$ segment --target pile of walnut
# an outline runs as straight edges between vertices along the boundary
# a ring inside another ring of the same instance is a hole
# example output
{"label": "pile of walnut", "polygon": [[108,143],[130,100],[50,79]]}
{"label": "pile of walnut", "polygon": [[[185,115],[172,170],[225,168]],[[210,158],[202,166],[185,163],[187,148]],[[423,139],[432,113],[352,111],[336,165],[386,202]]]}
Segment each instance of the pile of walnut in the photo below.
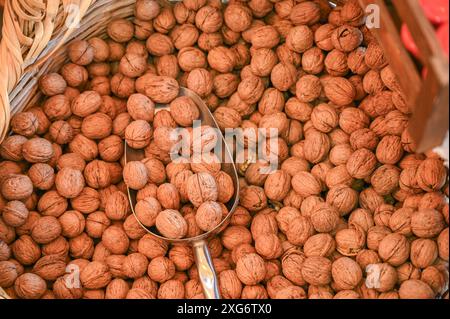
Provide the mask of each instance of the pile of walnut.
{"label": "pile of walnut", "polygon": [[[107,28],[108,40],[97,38],[73,42],[68,48],[70,63],[40,79],[39,86],[46,98],[42,104],[12,117],[12,135],[1,144],[0,181],[0,284],[12,298],[203,298],[191,248],[185,245],[169,245],[144,232],[130,212],[124,181],[139,189],[143,217],[154,224],[154,211],[179,208],[178,218],[188,222],[185,230],[167,236],[190,236],[196,232],[194,219],[199,212],[188,200],[196,188],[183,182],[204,169],[171,164],[164,143],[158,143],[157,131],[189,121],[189,107],[181,106],[178,120],[170,111],[153,114],[154,103],[174,103],[180,85],[199,93],[211,108],[221,128],[277,128],[280,168],[270,176],[259,173],[265,162],[240,164],[241,202],[224,232],[209,242],[222,298],[425,298],[448,297],[449,223],[447,173],[441,159],[431,152],[418,155],[407,129],[410,110],[382,51],[363,24],[363,12],[354,0],[332,10],[326,0],[269,0],[231,1],[225,6],[218,0],[186,0],[164,9],[153,0],[137,0],[135,19],[112,21]],[[135,147],[145,149],[147,159],[135,167],[123,167],[124,139]],[[70,284],[72,275],[65,270],[79,268],[81,285]]]}

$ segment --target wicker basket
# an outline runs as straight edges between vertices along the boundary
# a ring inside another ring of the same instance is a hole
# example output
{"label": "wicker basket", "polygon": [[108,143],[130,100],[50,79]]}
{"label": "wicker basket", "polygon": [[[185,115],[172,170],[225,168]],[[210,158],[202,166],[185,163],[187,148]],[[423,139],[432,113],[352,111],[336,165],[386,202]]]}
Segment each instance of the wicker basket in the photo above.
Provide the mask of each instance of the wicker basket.
{"label": "wicker basket", "polygon": [[[75,38],[85,39],[96,36],[106,38],[106,27],[109,21],[115,18],[129,18],[133,15],[135,0],[55,0],[51,1],[39,0],[16,0],[12,1],[6,0],[4,11],[3,33],[0,50],[1,61],[0,74],[0,142],[6,136],[11,115],[34,105],[41,96],[37,86],[37,82],[40,76],[51,71],[57,71],[66,60],[65,45]],[[167,5],[165,0],[159,1]]]}

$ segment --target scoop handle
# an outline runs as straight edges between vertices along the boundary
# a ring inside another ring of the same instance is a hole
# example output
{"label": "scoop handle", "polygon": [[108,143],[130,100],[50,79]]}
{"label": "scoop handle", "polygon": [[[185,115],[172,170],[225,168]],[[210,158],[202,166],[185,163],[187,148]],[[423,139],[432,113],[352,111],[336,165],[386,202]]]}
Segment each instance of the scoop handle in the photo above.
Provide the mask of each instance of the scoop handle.
{"label": "scoop handle", "polygon": [[199,275],[199,279],[201,284],[202,284],[204,295],[206,299],[220,299],[220,295],[218,286],[218,282],[216,274],[207,244],[204,240],[200,240],[193,243],[193,247],[194,255]]}

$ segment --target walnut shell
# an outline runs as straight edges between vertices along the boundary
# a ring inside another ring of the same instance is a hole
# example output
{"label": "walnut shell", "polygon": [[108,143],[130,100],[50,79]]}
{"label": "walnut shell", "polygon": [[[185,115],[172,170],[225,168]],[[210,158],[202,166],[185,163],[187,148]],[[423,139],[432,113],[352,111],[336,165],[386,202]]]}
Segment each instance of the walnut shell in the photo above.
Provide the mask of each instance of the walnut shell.
{"label": "walnut shell", "polygon": [[164,103],[162,104],[170,103],[174,98],[178,96],[179,91],[179,87],[178,83],[175,79],[165,76],[152,76],[148,78],[145,88],[145,95],[151,98],[154,102],[159,103]]}
{"label": "walnut shell", "polygon": [[47,288],[46,282],[39,276],[35,274],[29,273],[25,273],[17,278],[14,284],[14,290],[18,297],[25,299],[39,299],[45,292]]}
{"label": "walnut shell", "polygon": [[314,35],[312,31],[308,26],[304,25],[300,25],[294,27],[290,29],[287,35],[286,40],[287,47],[291,50],[298,53],[302,53],[312,47],[314,40]]}
{"label": "walnut shell", "polygon": [[49,243],[55,239],[61,234],[62,230],[61,224],[59,222],[54,216],[44,216],[39,218],[36,222],[31,230],[31,235],[34,240],[38,243],[45,244]]}
{"label": "walnut shell", "polygon": [[342,257],[333,262],[331,271],[333,280],[335,285],[337,289],[342,290],[350,290],[355,288],[359,284],[362,279],[363,274],[361,269],[359,265],[352,259],[347,257]]}
{"label": "walnut shell", "polygon": [[157,219],[156,217],[155,223],[156,227],[161,234],[166,237],[169,238],[179,239],[184,237],[187,232],[187,224],[182,215],[178,211],[171,209],[166,209],[158,214]]}
{"label": "walnut shell", "polygon": [[211,49],[208,53],[207,59],[208,63],[212,69],[216,70],[222,73],[227,73],[232,71],[236,64],[236,56],[233,50],[230,49],[223,46],[218,46]]}
{"label": "walnut shell", "polygon": [[171,279],[175,274],[175,266],[173,262],[169,258],[160,256],[152,259],[148,266],[148,274],[151,279],[159,283],[163,283]]}
{"label": "walnut shell", "polygon": [[432,289],[424,282],[420,280],[412,279],[406,281],[402,283],[399,289],[399,295],[401,299],[432,299],[436,297]]}
{"label": "walnut shell", "polygon": [[75,198],[80,194],[83,189],[85,185],[85,181],[82,173],[78,170],[66,167],[59,171],[56,175],[55,181],[55,185],[57,190],[60,195],[66,198]]}
{"label": "walnut shell", "polygon": [[125,253],[128,249],[129,245],[129,238],[121,227],[116,225],[112,225],[104,230],[101,238],[104,246],[114,254],[121,254]]}
{"label": "walnut shell", "polygon": [[398,266],[404,263],[409,257],[410,249],[410,245],[406,237],[402,235],[397,233],[393,233],[388,235],[383,238],[379,244],[378,251],[379,254],[382,259],[393,266]]}
{"label": "walnut shell", "polygon": [[245,6],[238,4],[231,4],[226,6],[224,13],[224,22],[232,31],[236,32],[240,32],[244,31],[250,27],[252,20],[252,14],[250,9]]}
{"label": "walnut shell", "polygon": [[445,225],[444,219],[442,214],[436,210],[432,209],[421,209],[414,212],[411,216],[411,229],[414,234],[415,235],[422,238],[432,238],[438,235],[444,229]]}

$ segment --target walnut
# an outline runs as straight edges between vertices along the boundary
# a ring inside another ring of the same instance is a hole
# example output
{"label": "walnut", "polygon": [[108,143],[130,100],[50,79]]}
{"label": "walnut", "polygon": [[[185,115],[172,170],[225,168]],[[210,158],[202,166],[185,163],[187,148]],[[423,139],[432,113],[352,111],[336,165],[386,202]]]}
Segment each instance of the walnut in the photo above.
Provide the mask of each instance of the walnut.
{"label": "walnut", "polygon": [[384,54],[383,50],[379,44],[375,41],[373,41],[368,44],[364,59],[365,59],[365,63],[370,69],[379,70],[383,69],[388,63]]}
{"label": "walnut", "polygon": [[345,256],[356,256],[360,250],[361,250],[365,247],[366,236],[362,229],[357,228],[355,229],[348,228],[346,229],[342,229],[337,232],[335,236],[336,243],[336,247],[338,252]]}
{"label": "walnut", "polygon": [[223,39],[220,33],[201,33],[199,37],[197,43],[200,49],[204,50],[205,51],[209,51],[216,47],[223,45]]}
{"label": "walnut", "polygon": [[33,268],[33,272],[41,277],[46,280],[55,280],[64,274],[66,270],[66,263],[63,257],[59,255],[48,255],[39,259],[36,263]]}
{"label": "walnut", "polygon": [[435,261],[438,256],[438,248],[436,242],[430,239],[419,238],[411,242],[411,247],[410,258],[413,265],[418,268],[426,268],[432,265]]}
{"label": "walnut", "polygon": [[253,185],[242,188],[240,194],[240,204],[250,211],[259,211],[267,206],[267,198],[263,188],[256,186]]}
{"label": "walnut", "polygon": [[125,19],[115,19],[109,23],[107,28],[107,32],[110,38],[115,41],[121,43],[127,42],[131,40],[134,34],[134,28],[133,23]]}
{"label": "walnut", "polygon": [[121,254],[125,253],[128,249],[129,245],[129,240],[127,236],[122,227],[116,225],[112,225],[104,230],[101,238],[104,246],[114,254]]}
{"label": "walnut", "polygon": [[442,293],[446,284],[446,277],[438,267],[434,266],[429,266],[423,270],[421,277],[421,281],[422,281],[429,285],[433,290],[436,294]]}
{"label": "walnut", "polygon": [[202,68],[206,67],[206,58],[204,53],[200,49],[193,47],[186,47],[181,49],[178,53],[177,57],[180,68],[184,71],[189,72],[197,68]]}
{"label": "walnut", "polygon": [[116,278],[111,280],[111,281],[107,286],[105,292],[105,299],[125,299],[130,289],[128,283],[124,280],[120,278]]}
{"label": "walnut", "polygon": [[186,82],[187,80],[186,86],[200,96],[205,97],[210,95],[213,89],[213,79],[211,73],[207,70],[203,68],[196,68],[191,71],[188,76]]}
{"label": "walnut", "polygon": [[241,32],[246,30],[250,27],[252,20],[252,14],[250,9],[245,6],[238,4],[233,3],[226,6],[224,13],[224,22],[232,31],[237,32]]}
{"label": "walnut", "polygon": [[218,276],[219,289],[221,294],[221,297],[225,299],[236,299],[240,298],[242,290],[242,284],[235,270],[225,270],[220,272]]}
{"label": "walnut", "polygon": [[317,23],[320,19],[320,8],[318,4],[311,1],[305,1],[307,2],[299,3],[293,7],[290,13],[289,18],[293,23],[295,25],[313,25]]}
{"label": "walnut", "polygon": [[173,209],[178,210],[180,207],[180,195],[175,185],[169,183],[165,183],[161,185],[160,185],[157,190],[157,198],[158,200],[164,208],[169,209]]}
{"label": "walnut", "polygon": [[20,201],[15,200],[7,203],[2,210],[3,212],[2,217],[4,222],[8,225],[12,227],[18,227],[24,225],[28,217],[29,212],[25,204]]}
{"label": "walnut", "polygon": [[93,61],[94,57],[94,48],[90,45],[88,41],[82,40],[76,40],[72,42],[71,42],[69,46],[68,47],[68,56],[71,61],[72,62],[79,65],[87,65],[91,63]]}
{"label": "walnut", "polygon": [[417,169],[416,176],[418,186],[427,192],[436,191],[442,188],[445,182],[447,173],[443,164],[441,160],[432,158],[428,158],[422,161]]}
{"label": "walnut", "polygon": [[299,216],[292,219],[290,223],[286,232],[286,235],[289,242],[294,245],[304,245],[308,238],[314,234],[314,229],[309,219],[303,216]]}
{"label": "walnut", "polygon": [[175,274],[175,266],[173,262],[169,258],[160,256],[152,259],[148,266],[148,274],[151,279],[159,283],[163,283],[171,279]]}
{"label": "walnut", "polygon": [[85,225],[85,220],[82,214],[75,210],[70,210],[61,215],[58,219],[61,225],[62,231],[62,235],[66,237],[71,238],[78,236],[84,231]]}
{"label": "walnut", "polygon": [[179,91],[179,87],[178,82],[174,79],[169,77],[163,76],[153,76],[148,79],[145,90],[145,94],[152,99],[155,103],[170,103],[174,98],[178,96]]}
{"label": "walnut", "polygon": [[80,280],[83,286],[84,287],[90,289],[97,289],[105,287],[108,285],[112,278],[112,275],[108,268],[108,267],[105,263],[97,261],[92,261],[84,267],[80,274]]}
{"label": "walnut", "polygon": [[191,247],[187,245],[177,245],[172,247],[169,252],[169,257],[173,262],[175,265],[176,269],[180,271],[184,271],[190,268],[194,263],[194,256]]}
{"label": "walnut", "polygon": [[348,25],[344,25],[339,27],[334,30],[331,36],[331,40],[335,48],[341,51],[346,52],[351,52],[360,46],[363,40],[363,35],[361,31],[357,28]]}
{"label": "walnut", "polygon": [[342,184],[331,187],[327,195],[326,200],[332,206],[336,207],[341,216],[344,216],[349,213],[354,209],[357,204],[358,200],[358,196],[357,192],[348,186]]}
{"label": "walnut", "polygon": [[403,156],[404,151],[402,147],[401,138],[397,136],[389,135],[382,138],[378,145],[376,150],[376,154],[378,161],[384,164],[390,164],[395,165]]}
{"label": "walnut", "polygon": [[[43,106],[43,110],[48,119],[52,121],[57,120],[63,120],[67,119],[72,115],[71,106],[70,100],[64,95],[56,95],[49,98],[45,101]],[[14,132],[14,126],[12,122],[11,124]],[[28,123],[26,127],[31,129]],[[15,116],[19,116],[20,112]],[[21,125],[26,123],[22,122]],[[77,98],[74,99],[77,100]]]}
{"label": "walnut", "polygon": [[241,282],[247,285],[256,285],[264,279],[266,272],[264,261],[260,256],[254,253],[244,255],[236,261],[236,273]]}
{"label": "walnut", "polygon": [[[65,80],[64,83],[68,82],[67,83],[68,86],[75,88],[79,87],[85,84],[88,80],[88,76],[89,76],[88,72],[85,67],[72,63],[68,63],[63,66],[61,70],[61,74]],[[56,93],[59,94],[63,94],[65,90],[64,90],[60,93]]]}
{"label": "walnut", "polygon": [[11,287],[12,286],[19,275],[19,271],[18,266],[14,263],[10,261],[1,261],[0,264],[0,285],[5,288]]}
{"label": "walnut", "polygon": [[325,67],[328,73],[332,76],[344,76],[348,73],[349,69],[347,62],[347,57],[346,53],[343,52],[336,49],[335,49],[328,53],[328,54],[324,61]]}
{"label": "walnut", "polygon": [[338,165],[338,166],[332,168],[332,169],[328,170],[327,174],[325,178],[325,182],[328,188],[331,188],[337,185],[342,184],[349,186],[351,186],[354,180],[353,179],[348,172],[346,167],[344,166],[346,165]]}
{"label": "walnut", "polygon": [[326,158],[330,149],[330,141],[327,135],[318,131],[314,131],[307,135],[304,144],[304,158],[310,162],[316,164],[320,162]]}
{"label": "walnut", "polygon": [[331,232],[335,230],[338,224],[339,218],[339,213],[337,209],[327,203],[320,203],[316,205],[311,213],[311,222],[314,228],[317,232],[326,233]]}
{"label": "walnut", "polygon": [[144,148],[149,145],[151,138],[153,134],[153,131],[149,123],[144,120],[137,120],[132,122],[126,127],[125,132],[125,139],[129,146],[136,149],[140,149]]}
{"label": "walnut", "polygon": [[300,54],[289,49],[286,44],[281,44],[283,45],[279,45],[276,49],[276,53],[280,63],[287,64],[291,64],[295,67],[299,66],[301,62],[301,58]]}
{"label": "walnut", "polygon": [[159,289],[158,292],[158,299],[183,299],[185,295],[185,289],[183,284],[180,280],[171,279],[161,284]]}
{"label": "walnut", "polygon": [[281,246],[281,242],[277,235],[268,233],[257,236],[255,240],[255,246],[257,253],[266,259],[274,259],[280,257],[283,251]]}
{"label": "walnut", "polygon": [[286,101],[285,107],[285,111],[286,113],[290,118],[298,120],[302,122],[305,122],[309,120],[312,112],[313,108],[309,103],[303,103],[299,101],[296,97],[293,97]]}
{"label": "walnut", "polygon": [[5,261],[9,259],[11,255],[11,249],[8,245],[4,240],[0,240],[0,261]]}
{"label": "walnut", "polygon": [[[199,31],[194,25],[188,24],[182,24],[178,25],[171,31],[170,36],[172,40],[175,47],[180,50],[186,47],[193,47],[197,43],[199,36]],[[177,63],[176,59],[174,62]]]}
{"label": "walnut", "polygon": [[218,46],[213,48],[208,52],[207,59],[209,66],[213,69],[218,71],[222,73],[227,73],[232,71],[236,64],[236,55],[233,50],[230,49],[223,46]]}
{"label": "walnut", "polygon": [[437,239],[438,248],[439,256],[442,259],[448,261],[449,253],[449,244],[447,238],[448,240],[449,228],[447,227],[440,233]]}
{"label": "walnut", "polygon": [[229,226],[223,231],[222,236],[222,243],[224,247],[230,250],[234,250],[233,249],[241,244],[246,243],[250,244],[252,241],[252,237],[250,232],[246,227],[242,226]]}
{"label": "walnut", "polygon": [[322,86],[319,78],[313,75],[305,75],[298,80],[296,84],[296,95],[299,101],[308,103],[313,101],[317,99],[320,95],[322,90]]}
{"label": "walnut", "polygon": [[432,289],[424,282],[420,280],[415,279],[411,279],[403,282],[399,289],[399,295],[401,299],[434,299],[435,295]]}
{"label": "walnut", "polygon": [[178,239],[182,238],[186,235],[187,231],[187,224],[182,215],[178,211],[171,209],[166,209],[158,214],[155,221],[156,226],[159,232],[164,236],[168,238],[173,238]]}
{"label": "walnut", "polygon": [[346,167],[348,172],[352,177],[361,179],[366,178],[370,176],[374,170],[377,162],[375,155],[370,151],[364,148],[355,151],[349,158],[347,162]]}
{"label": "walnut", "polygon": [[299,53],[303,53],[307,50],[313,46],[314,39],[314,35],[312,31],[308,26],[304,25],[300,25],[294,27],[290,29],[288,34],[286,38],[286,43],[288,48],[293,51]]}
{"label": "walnut", "polygon": [[206,201],[199,206],[196,213],[196,222],[199,228],[206,232],[212,230],[218,226],[222,219],[224,214],[222,207],[219,203],[210,201]]}
{"label": "walnut", "polygon": [[305,172],[299,172],[292,177],[291,183],[293,188],[300,196],[307,197],[311,195],[316,195],[320,193],[322,188],[321,183],[315,176],[308,172],[304,171]]}
{"label": "walnut", "polygon": [[410,245],[406,237],[402,235],[397,233],[392,233],[394,234],[389,234],[382,239],[379,244],[378,251],[379,254],[382,259],[393,266],[398,266],[404,263],[409,257],[410,249]]}
{"label": "walnut", "polygon": [[102,103],[102,98],[97,92],[93,91],[85,91],[74,99],[71,105],[71,109],[74,114],[80,117],[85,117],[98,111]]}
{"label": "walnut", "polygon": [[277,31],[274,27],[269,25],[264,26],[256,27],[252,29],[251,38],[252,47],[256,49],[263,48],[273,48],[277,46],[280,40],[280,37]]}
{"label": "walnut", "polygon": [[325,56],[324,54],[319,48],[315,47],[311,47],[304,52],[302,56],[302,62],[301,62],[303,70],[304,71],[310,74],[317,75],[322,72],[324,68],[324,64]]}
{"label": "walnut", "polygon": [[55,183],[56,188],[59,194],[66,198],[75,198],[80,194],[83,189],[85,185],[85,181],[81,172],[81,171],[72,168],[67,167],[63,168],[56,174]]}
{"label": "walnut", "polygon": [[312,285],[326,285],[330,283],[331,279],[331,274],[332,264],[330,260],[324,257],[309,257],[304,260],[301,270],[301,274],[306,282]]}
{"label": "walnut", "polygon": [[25,273],[17,278],[14,284],[14,290],[18,297],[25,299],[39,299],[45,292],[47,288],[46,282],[39,276],[35,274],[29,273]]}
{"label": "walnut", "polygon": [[47,140],[43,138],[35,137],[28,140],[23,144],[22,151],[23,156],[25,160],[31,163],[44,163],[49,161],[54,155],[54,151],[51,143]]}
{"label": "walnut", "polygon": [[355,50],[349,53],[347,59],[347,64],[349,69],[354,73],[359,75],[363,75],[367,73],[369,70],[369,68],[364,60],[366,52],[366,48],[360,47]]}
{"label": "walnut", "polygon": [[28,235],[21,235],[11,246],[11,250],[13,255],[16,260],[20,262],[20,264],[25,265],[31,265],[35,263],[39,259],[41,255],[41,250],[38,244]]}
{"label": "walnut", "polygon": [[167,33],[175,26],[176,22],[175,18],[173,14],[172,9],[171,7],[165,7],[161,8],[160,12],[153,20],[153,26],[156,31],[162,33]]}
{"label": "walnut", "polygon": [[341,77],[331,77],[323,84],[325,96],[333,103],[339,106],[344,106],[350,104],[354,99],[356,95],[356,91],[354,87],[348,79]]}
{"label": "walnut", "polygon": [[352,259],[347,257],[342,257],[333,262],[332,267],[332,275],[336,288],[340,290],[350,289],[354,289],[359,283],[362,279],[362,271],[358,264]]}
{"label": "walnut", "polygon": [[334,25],[330,24],[323,24],[318,27],[314,34],[314,41],[317,46],[321,49],[325,51],[330,51],[334,49],[334,46],[331,39],[332,34],[336,27]]}
{"label": "walnut", "polygon": [[335,109],[329,105],[323,103],[316,106],[313,110],[311,114],[311,120],[314,127],[318,130],[324,133],[328,133],[332,131],[336,126],[337,128],[339,118]]}
{"label": "walnut", "polygon": [[159,33],[152,33],[154,34],[150,35],[146,41],[146,46],[150,54],[154,55],[155,56],[160,56],[169,55],[173,53],[174,51],[174,45],[171,38],[169,36]]}
{"label": "walnut", "polygon": [[107,217],[112,220],[124,220],[127,215],[130,211],[128,199],[127,195],[119,191],[114,192],[107,198],[105,206],[104,211]]}
{"label": "walnut", "polygon": [[67,84],[65,80],[60,74],[56,73],[50,73],[40,77],[38,84],[40,89],[44,95],[49,96],[53,96],[59,94],[63,94],[67,86]]}
{"label": "walnut", "polygon": [[195,16],[195,24],[202,32],[209,33],[213,33],[218,31],[222,25],[223,21],[222,15],[219,9],[212,6],[206,5],[198,10]]}
{"label": "walnut", "polygon": [[421,209],[414,212],[411,217],[411,229],[414,234],[415,235],[422,238],[432,238],[437,236],[444,229],[445,225],[444,219],[441,213],[434,209]]}
{"label": "walnut", "polygon": [[111,92],[115,95],[120,98],[127,98],[134,93],[135,93],[135,80],[132,78],[127,77],[121,73],[117,73],[112,76],[110,86]]}
{"label": "walnut", "polygon": [[[37,243],[44,244],[48,243],[52,241],[58,237],[61,233],[61,225],[55,217],[51,216],[43,216],[45,217],[38,218],[33,224],[31,228],[31,236]],[[26,238],[28,237],[23,237]]]}

